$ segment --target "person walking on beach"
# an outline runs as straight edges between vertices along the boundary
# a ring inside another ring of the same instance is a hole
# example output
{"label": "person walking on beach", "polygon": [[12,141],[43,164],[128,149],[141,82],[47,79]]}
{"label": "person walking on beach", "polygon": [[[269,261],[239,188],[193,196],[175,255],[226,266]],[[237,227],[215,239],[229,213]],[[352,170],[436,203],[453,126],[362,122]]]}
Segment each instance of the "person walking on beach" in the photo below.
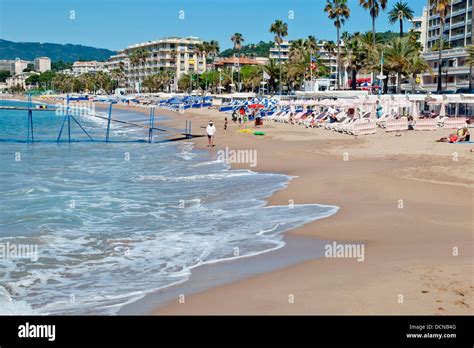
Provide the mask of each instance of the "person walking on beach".
{"label": "person walking on beach", "polygon": [[214,125],[212,120],[211,120],[208,125],[206,129],[207,136],[208,138],[208,146],[206,147],[214,147],[214,139],[216,131],[216,127]]}
{"label": "person walking on beach", "polygon": [[228,121],[227,117],[225,117],[224,122],[224,134],[227,134]]}

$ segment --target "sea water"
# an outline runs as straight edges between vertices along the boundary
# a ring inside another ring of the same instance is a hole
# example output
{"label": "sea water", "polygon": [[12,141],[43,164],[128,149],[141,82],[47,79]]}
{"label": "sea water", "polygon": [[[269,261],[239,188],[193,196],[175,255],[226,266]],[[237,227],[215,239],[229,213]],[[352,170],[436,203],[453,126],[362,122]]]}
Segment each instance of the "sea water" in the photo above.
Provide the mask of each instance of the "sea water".
{"label": "sea water", "polygon": [[[36,257],[23,258],[0,254],[0,314],[115,314],[125,304],[138,300],[147,293],[186,281],[195,266],[254,255],[284,246],[282,233],[310,222],[334,214],[338,207],[318,205],[267,206],[265,199],[288,184],[291,178],[285,175],[261,173],[248,170],[231,170],[227,164],[217,161],[209,151],[195,150],[192,142],[145,143],[127,142],[144,138],[143,130],[112,124],[111,138],[115,143],[76,142],[55,144],[63,118],[52,111],[33,111],[36,143],[32,145],[17,141],[27,139],[27,111],[0,110],[0,246],[36,246]],[[82,115],[75,117],[94,139],[104,139],[106,121]],[[71,126],[73,139],[86,141],[86,137],[74,122]],[[26,105],[3,101],[0,105]],[[129,117],[144,117],[137,114]]]}

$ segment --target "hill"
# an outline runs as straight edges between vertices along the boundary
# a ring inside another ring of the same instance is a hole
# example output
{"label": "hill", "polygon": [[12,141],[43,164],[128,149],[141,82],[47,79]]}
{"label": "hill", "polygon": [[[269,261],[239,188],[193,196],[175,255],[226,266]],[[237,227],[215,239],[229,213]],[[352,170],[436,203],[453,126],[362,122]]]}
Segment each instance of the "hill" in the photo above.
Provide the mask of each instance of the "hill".
{"label": "hill", "polygon": [[[274,43],[270,41],[271,42],[265,43],[267,42],[260,41],[259,43],[255,44],[242,45],[241,54],[247,56],[264,57],[268,57],[270,48],[273,47]],[[236,52],[232,49],[228,49],[223,51],[218,55],[221,57],[228,57],[232,56]]]}
{"label": "hill", "polygon": [[81,45],[67,44],[42,43],[34,42],[14,42],[0,39],[0,59],[14,59],[18,57],[24,60],[33,60],[37,57],[47,56],[53,61],[57,61],[72,62],[78,60],[94,60],[101,61],[106,60],[116,52],[110,50]]}

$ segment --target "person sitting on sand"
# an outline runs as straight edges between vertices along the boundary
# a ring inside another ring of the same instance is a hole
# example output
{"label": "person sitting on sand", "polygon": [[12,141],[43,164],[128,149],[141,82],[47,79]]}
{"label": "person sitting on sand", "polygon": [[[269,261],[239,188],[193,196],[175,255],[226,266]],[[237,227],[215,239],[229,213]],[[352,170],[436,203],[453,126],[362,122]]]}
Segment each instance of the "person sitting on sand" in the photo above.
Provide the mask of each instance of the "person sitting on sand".
{"label": "person sitting on sand", "polygon": [[216,131],[216,127],[214,125],[212,120],[211,120],[208,125],[206,129],[206,131],[208,139],[208,147],[214,147],[214,139]]}
{"label": "person sitting on sand", "polygon": [[468,129],[466,125],[465,127],[459,127],[458,130],[457,134],[458,136],[458,141],[461,142],[469,142],[470,140],[470,134]]}
{"label": "person sitting on sand", "polygon": [[450,143],[454,143],[458,141],[458,137],[457,134],[451,134],[447,137],[443,137],[438,140],[435,141],[438,142],[443,142]]}

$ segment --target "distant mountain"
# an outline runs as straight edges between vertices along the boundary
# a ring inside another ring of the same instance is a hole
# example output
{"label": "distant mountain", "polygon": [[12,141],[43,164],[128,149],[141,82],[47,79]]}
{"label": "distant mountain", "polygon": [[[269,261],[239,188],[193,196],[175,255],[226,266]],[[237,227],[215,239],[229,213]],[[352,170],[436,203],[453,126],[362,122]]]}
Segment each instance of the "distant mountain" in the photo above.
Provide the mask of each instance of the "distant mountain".
{"label": "distant mountain", "polygon": [[31,61],[38,57],[48,57],[53,61],[57,61],[61,60],[65,62],[71,62],[79,60],[93,60],[102,61],[107,60],[110,56],[115,54],[116,52],[106,49],[96,48],[87,46],[70,44],[39,43],[35,42],[14,42],[0,39],[0,59],[12,59],[19,58]]}

